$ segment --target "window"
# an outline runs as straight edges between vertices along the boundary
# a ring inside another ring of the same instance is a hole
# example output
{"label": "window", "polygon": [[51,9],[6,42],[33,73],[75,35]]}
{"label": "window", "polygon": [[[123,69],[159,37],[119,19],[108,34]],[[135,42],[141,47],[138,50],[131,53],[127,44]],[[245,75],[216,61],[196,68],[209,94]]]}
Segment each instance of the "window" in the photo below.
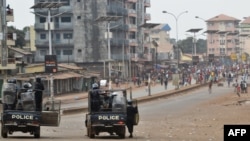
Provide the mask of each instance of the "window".
{"label": "window", "polygon": [[81,2],[81,0],[77,0],[77,2]]}
{"label": "window", "polygon": [[61,17],[61,22],[63,22],[66,23],[64,22],[70,23],[71,21],[71,17]]}
{"label": "window", "polygon": [[60,56],[61,54],[61,50],[56,50],[56,55]]}
{"label": "window", "polygon": [[72,55],[72,50],[63,50],[63,55]]}
{"label": "window", "polygon": [[77,16],[77,19],[81,19],[81,16]]}
{"label": "window", "polygon": [[40,50],[40,56],[45,56],[46,54],[46,50]]}
{"label": "window", "polygon": [[68,6],[70,5],[70,0],[61,0],[61,2],[66,3],[63,5]]}
{"label": "window", "polygon": [[56,33],[56,40],[60,40],[60,34],[58,33]]}
{"label": "window", "polygon": [[40,39],[46,39],[46,34],[42,33],[41,35],[40,33]]}
{"label": "window", "polygon": [[46,18],[44,17],[40,17],[40,23],[45,23],[46,22]]}
{"label": "window", "polygon": [[83,51],[80,49],[78,49],[78,53],[81,53]]}
{"label": "window", "polygon": [[220,40],[220,45],[225,45],[225,40]]}
{"label": "window", "polygon": [[129,32],[129,39],[135,39],[136,37],[135,32]]}
{"label": "window", "polygon": [[72,39],[73,37],[72,33],[64,33],[63,35],[63,39]]}

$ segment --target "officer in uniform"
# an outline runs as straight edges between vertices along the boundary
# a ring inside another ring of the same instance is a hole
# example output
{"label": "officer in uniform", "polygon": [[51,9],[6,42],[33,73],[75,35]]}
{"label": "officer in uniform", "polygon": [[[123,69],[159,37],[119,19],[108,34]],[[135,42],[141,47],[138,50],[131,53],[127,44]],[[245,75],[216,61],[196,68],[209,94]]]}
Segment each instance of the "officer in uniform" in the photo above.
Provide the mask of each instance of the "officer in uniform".
{"label": "officer in uniform", "polygon": [[129,132],[130,133],[129,138],[133,138],[133,129],[135,117],[135,114],[139,113],[138,112],[136,107],[133,107],[132,102],[133,101],[128,101],[127,112],[127,120],[126,124]]}
{"label": "officer in uniform", "polygon": [[35,97],[36,111],[41,111],[42,109],[42,104],[43,94],[44,86],[41,81],[41,78],[39,77],[36,78],[35,87]]}

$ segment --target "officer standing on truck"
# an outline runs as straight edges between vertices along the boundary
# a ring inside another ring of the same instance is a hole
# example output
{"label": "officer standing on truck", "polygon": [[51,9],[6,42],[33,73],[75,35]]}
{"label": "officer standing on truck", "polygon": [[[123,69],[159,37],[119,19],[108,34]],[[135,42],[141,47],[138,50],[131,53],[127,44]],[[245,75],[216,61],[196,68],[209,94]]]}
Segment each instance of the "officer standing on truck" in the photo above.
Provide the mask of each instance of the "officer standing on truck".
{"label": "officer standing on truck", "polygon": [[136,107],[133,107],[132,102],[133,101],[128,101],[127,112],[127,120],[126,124],[129,132],[130,133],[129,138],[133,138],[133,129],[135,118],[135,114],[139,113],[138,112]]}
{"label": "officer standing on truck", "polygon": [[36,78],[35,87],[35,97],[36,111],[41,111],[42,109],[42,104],[43,94],[44,86],[41,81],[41,78],[39,77]]}

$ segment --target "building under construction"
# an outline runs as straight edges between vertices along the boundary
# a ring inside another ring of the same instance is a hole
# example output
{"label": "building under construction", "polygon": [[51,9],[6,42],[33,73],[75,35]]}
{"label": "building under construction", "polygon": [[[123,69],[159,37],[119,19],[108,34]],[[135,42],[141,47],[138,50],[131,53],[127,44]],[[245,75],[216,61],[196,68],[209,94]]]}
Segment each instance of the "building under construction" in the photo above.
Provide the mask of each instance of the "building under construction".
{"label": "building under construction", "polygon": [[[60,2],[64,4],[60,7],[56,8],[50,8],[51,19],[49,24],[52,29],[52,54],[56,55],[59,63],[67,62],[70,63],[75,63],[80,67],[88,68],[88,70],[93,70],[101,72],[103,77],[107,77],[110,70],[113,77],[116,76],[127,78],[135,75],[141,71],[145,63],[152,61],[150,51],[150,46],[147,42],[147,38],[149,34],[149,30],[141,27],[142,24],[146,23],[152,17],[145,11],[150,5],[150,0],[69,0],[55,0],[54,2]],[[49,45],[48,43],[49,39],[48,30],[45,29],[48,22],[48,8],[45,7],[41,8],[35,7],[34,10],[35,15],[36,47],[35,62],[44,62],[44,56],[49,53]],[[106,18],[112,16],[121,17],[116,21],[110,21]],[[35,4],[40,3],[52,2],[54,1],[38,0],[34,0]],[[111,68],[108,68],[108,63],[111,63]],[[101,17],[107,17],[100,20],[97,19]],[[108,28],[111,33],[107,34]],[[108,47],[108,46],[110,46],[110,53]],[[111,57],[109,59],[109,52]]]}

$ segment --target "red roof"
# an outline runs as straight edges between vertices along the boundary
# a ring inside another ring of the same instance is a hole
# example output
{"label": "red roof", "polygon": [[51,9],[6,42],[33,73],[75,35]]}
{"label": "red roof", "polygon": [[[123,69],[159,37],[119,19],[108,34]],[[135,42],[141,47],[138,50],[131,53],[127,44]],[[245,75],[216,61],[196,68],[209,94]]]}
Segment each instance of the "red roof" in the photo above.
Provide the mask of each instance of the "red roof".
{"label": "red roof", "polygon": [[214,17],[207,20],[206,21],[206,22],[219,21],[240,21],[240,20],[233,17],[222,14],[221,14],[219,15],[218,15]]}

